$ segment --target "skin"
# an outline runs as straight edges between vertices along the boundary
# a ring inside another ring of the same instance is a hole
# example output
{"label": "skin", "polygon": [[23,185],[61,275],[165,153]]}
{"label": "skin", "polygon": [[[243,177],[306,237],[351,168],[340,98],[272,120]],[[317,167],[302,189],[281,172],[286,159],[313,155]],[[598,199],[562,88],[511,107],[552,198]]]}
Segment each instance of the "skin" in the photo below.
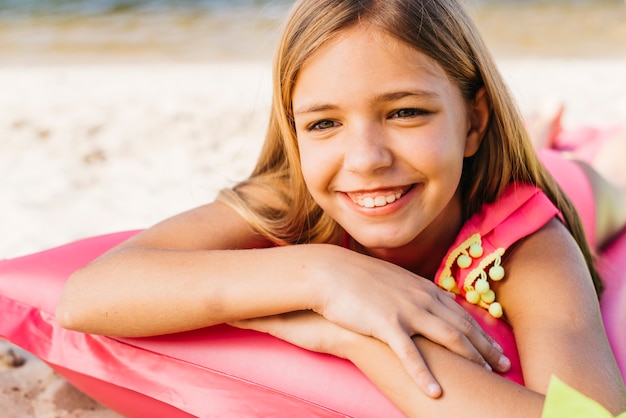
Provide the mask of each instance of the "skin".
{"label": "skin", "polygon": [[[304,65],[293,95],[295,122],[301,154],[303,176],[315,200],[351,234],[358,251],[395,262],[412,271],[432,278],[431,265],[418,254],[438,254],[448,248],[462,222],[457,186],[463,158],[475,153],[488,118],[488,108],[481,93],[469,108],[438,65],[419,52],[372,29],[354,28],[323,47]],[[553,220],[538,232],[521,242],[506,260],[507,278],[496,290],[515,332],[527,387],[521,388],[483,371],[422,339],[416,339],[416,344],[425,352],[437,351],[439,357],[424,355],[430,366],[443,382],[452,382],[442,400],[463,396],[468,390],[460,376],[471,376],[472,386],[485,388],[473,392],[472,403],[432,402],[409,388],[399,367],[393,367],[389,350],[374,341],[343,335],[324,319],[308,313],[238,322],[239,326],[262,330],[311,349],[340,355],[354,361],[408,416],[483,415],[487,404],[492,416],[539,416],[550,376],[556,374],[571,385],[618,412],[625,408],[623,385],[604,334],[596,297],[581,254],[571,236],[560,222]],[[410,188],[418,189],[381,208],[364,208],[353,200]],[[314,341],[299,331],[304,328],[293,325],[300,321],[319,327]],[[317,337],[325,332],[332,336],[323,343]],[[442,219],[452,226],[451,230],[442,227]],[[437,362],[445,356],[448,368]],[[508,399],[500,404],[492,399]],[[419,95],[405,93],[419,90]]]}
{"label": "skin", "polygon": [[[394,41],[394,48],[385,48],[392,39],[375,31],[364,34],[359,31],[351,31],[322,47],[304,66],[293,93],[294,116],[303,175],[312,196],[325,211],[341,224],[357,243],[359,251],[392,262],[423,276],[431,278],[463,223],[459,187],[463,157],[471,156],[476,152],[488,119],[486,98],[481,95],[480,108],[473,112],[473,120],[459,92],[436,63],[420,52]],[[402,192],[402,197],[382,207],[362,207],[356,200],[387,196]],[[397,61],[410,64],[397,66]]]}
{"label": "skin", "polygon": [[[408,417],[452,416],[479,417],[484,415],[510,417],[540,417],[550,376],[556,375],[570,385],[605,406],[614,414],[626,410],[626,396],[623,382],[614,362],[601,325],[601,318],[590,280],[584,272],[584,263],[572,238],[559,221],[553,219],[546,227],[522,241],[506,259],[507,279],[496,291],[507,308],[509,321],[515,330],[526,386],[520,387],[420,337],[414,339],[429,366],[445,385],[443,396],[437,401],[427,397],[415,386],[392,351],[377,340],[352,333],[311,312],[305,312],[241,321],[234,325],[263,331],[309,349],[338,355],[353,361]],[[468,391],[468,382],[478,390]]]}
{"label": "skin", "polygon": [[[119,246],[69,279],[56,315],[63,326],[88,332],[132,336],[168,333],[225,322],[270,333],[298,345],[350,359],[408,416],[484,416],[486,408],[492,416],[539,416],[548,379],[552,373],[617,412],[626,408],[621,378],[604,335],[597,302],[581,254],[566,229],[556,220],[521,242],[506,260],[507,279],[497,290],[515,331],[528,388],[519,387],[489,371],[484,358],[495,368],[506,369],[506,360],[461,307],[431,282],[436,257],[438,261],[462,224],[458,184],[463,157],[475,153],[488,120],[488,102],[480,91],[473,103],[465,103],[438,65],[411,48],[371,28],[355,27],[340,34],[307,61],[296,84],[293,100],[303,172],[312,195],[353,237],[351,248],[343,248],[336,243],[274,247],[257,235],[234,211],[216,202],[171,218]],[[388,206],[368,210],[354,203],[350,196],[360,198],[398,189],[405,194]],[[388,92],[428,90],[429,94],[389,99]],[[443,395],[428,370],[432,370],[444,385]],[[467,390],[468,383],[481,390]],[[313,124],[321,129],[306,130]]]}
{"label": "skin", "polygon": [[[416,208],[427,214],[427,218],[413,218],[408,221],[422,229],[429,225],[428,243],[403,234],[403,251],[386,248],[371,252],[355,242],[363,251],[359,253],[332,245],[315,245],[286,248],[268,248],[270,243],[260,238],[240,219],[220,203],[213,203],[165,221],[115,249],[70,278],[58,308],[57,318],[63,326],[85,332],[132,336],[160,334],[198,328],[220,323],[305,309],[310,309],[354,332],[379,339],[391,347],[416,383],[431,396],[440,396],[441,390],[410,336],[420,334],[485,367],[506,371],[510,365],[498,346],[452,298],[429,280],[437,267],[435,260],[447,244],[438,243],[437,236],[445,236],[445,242],[451,241],[460,226],[460,205],[456,189],[461,168],[448,154],[446,147],[454,146],[456,155],[460,157],[466,153],[463,130],[471,130],[475,149],[482,134],[471,127],[456,90],[446,85],[447,90],[429,92],[432,107],[442,107],[444,101],[454,98],[456,105],[453,112],[439,112],[444,118],[437,118],[437,129],[455,140],[445,144],[430,144],[440,156],[439,164],[451,163],[453,176],[432,178],[433,187],[425,187],[426,178],[407,161],[399,172],[384,181],[401,181],[393,186],[417,183],[405,199],[409,206],[389,220],[380,222],[380,240],[403,229],[403,225],[393,225]],[[356,191],[372,186],[357,175],[352,179]],[[360,225],[351,225],[351,234],[373,223],[364,215]],[[440,70],[430,62],[424,63],[430,66],[427,82]],[[455,118],[466,121],[462,125],[454,124],[454,131],[445,130]],[[360,165],[357,155],[352,164]],[[419,259],[414,259],[419,252],[425,255]]]}

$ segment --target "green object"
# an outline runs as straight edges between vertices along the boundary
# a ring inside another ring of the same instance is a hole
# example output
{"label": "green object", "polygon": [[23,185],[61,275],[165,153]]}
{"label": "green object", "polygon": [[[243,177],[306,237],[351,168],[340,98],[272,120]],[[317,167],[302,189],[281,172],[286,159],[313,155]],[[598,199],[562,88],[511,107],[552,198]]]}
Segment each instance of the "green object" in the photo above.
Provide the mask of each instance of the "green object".
{"label": "green object", "polygon": [[582,394],[563,382],[555,376],[552,376],[550,381],[542,415],[542,418],[626,418],[626,411],[615,417],[605,408],[597,402]]}

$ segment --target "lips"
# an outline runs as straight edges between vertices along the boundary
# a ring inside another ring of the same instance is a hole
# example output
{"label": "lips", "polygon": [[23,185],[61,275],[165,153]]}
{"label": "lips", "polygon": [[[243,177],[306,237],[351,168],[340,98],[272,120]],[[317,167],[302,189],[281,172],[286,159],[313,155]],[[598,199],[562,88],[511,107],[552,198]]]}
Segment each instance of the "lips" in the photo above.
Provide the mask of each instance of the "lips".
{"label": "lips", "polygon": [[348,192],[347,194],[353,202],[362,207],[367,208],[383,207],[394,202],[402,197],[412,186],[405,186],[407,187],[388,189],[383,189],[372,191]]}

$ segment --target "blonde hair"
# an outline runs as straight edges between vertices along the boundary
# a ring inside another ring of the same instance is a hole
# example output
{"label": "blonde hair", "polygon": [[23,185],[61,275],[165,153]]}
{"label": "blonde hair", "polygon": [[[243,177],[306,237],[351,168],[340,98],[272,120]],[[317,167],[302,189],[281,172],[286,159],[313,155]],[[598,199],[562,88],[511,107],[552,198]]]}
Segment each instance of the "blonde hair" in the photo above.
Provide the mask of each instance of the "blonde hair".
{"label": "blonde hair", "polygon": [[222,191],[219,198],[239,212],[257,231],[278,244],[337,242],[342,230],[312,199],[303,180],[292,113],[291,95],[300,70],[307,59],[323,44],[346,28],[364,21],[421,51],[436,61],[459,88],[467,103],[473,101],[479,89],[484,87],[491,105],[490,121],[478,153],[465,160],[460,184],[466,217],[472,216],[483,204],[495,201],[511,182],[531,183],[539,186],[561,211],[568,227],[584,254],[597,291],[601,291],[601,283],[593,264],[592,255],[576,210],[538,159],[524,127],[522,118],[477,29],[459,2],[455,0],[302,0],[295,5],[284,29],[274,63],[274,90],[268,132],[257,164],[250,178],[231,189]]}

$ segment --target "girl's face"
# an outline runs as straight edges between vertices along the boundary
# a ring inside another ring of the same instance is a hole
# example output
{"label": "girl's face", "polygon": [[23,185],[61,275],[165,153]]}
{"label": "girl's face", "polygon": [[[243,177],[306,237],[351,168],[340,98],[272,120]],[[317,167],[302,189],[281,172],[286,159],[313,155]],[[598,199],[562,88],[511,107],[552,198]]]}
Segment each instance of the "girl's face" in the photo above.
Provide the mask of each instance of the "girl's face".
{"label": "girl's face", "polygon": [[304,65],[295,84],[292,102],[303,176],[313,199],[361,245],[371,250],[396,248],[419,242],[454,238],[462,221],[458,188],[464,157],[475,153],[483,135],[474,128],[479,123],[473,107],[466,104],[457,88],[438,64],[419,51],[374,28],[357,25],[340,34],[319,49]]}

